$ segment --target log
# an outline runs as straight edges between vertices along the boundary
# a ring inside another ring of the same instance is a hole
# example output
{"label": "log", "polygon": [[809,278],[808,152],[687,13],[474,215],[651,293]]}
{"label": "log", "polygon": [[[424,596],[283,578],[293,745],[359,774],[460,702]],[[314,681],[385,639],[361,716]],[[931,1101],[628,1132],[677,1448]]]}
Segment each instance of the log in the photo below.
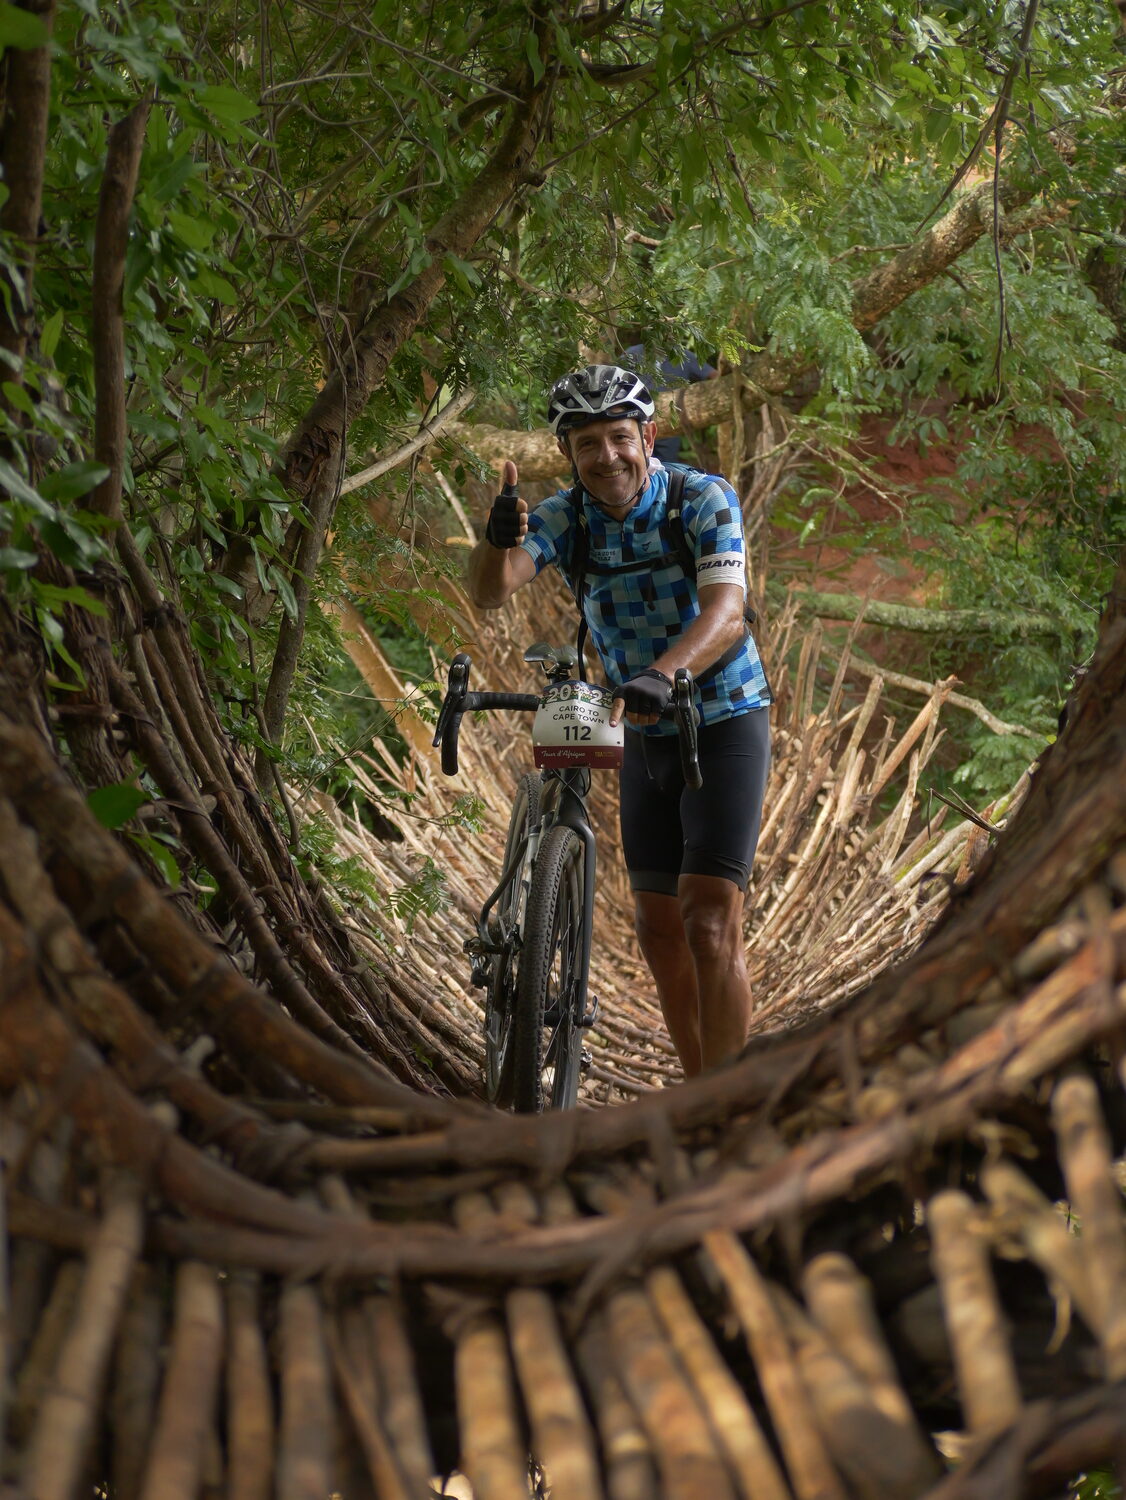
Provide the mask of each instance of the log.
{"label": "log", "polygon": [[[526,1500],[529,1486],[529,1454],[507,1339],[499,1313],[487,1304],[456,1298],[449,1301],[444,1324],[455,1345],[454,1365],[461,1464],[479,1500]],[[492,1226],[494,1212],[482,1194],[464,1194],[455,1201],[455,1221],[464,1231]]]}
{"label": "log", "polygon": [[593,1434],[562,1338],[551,1294],[541,1289],[517,1288],[507,1295],[505,1307],[512,1357],[529,1422],[532,1448],[555,1500],[602,1500],[603,1493]]}
{"label": "log", "polygon": [[291,1285],[282,1290],[279,1301],[280,1414],[277,1457],[277,1500],[321,1500],[333,1493],[332,1470],[332,1437],[335,1419],[330,1364],[320,1297],[315,1286]]}
{"label": "log", "polygon": [[177,1270],[172,1344],[160,1398],[158,1413],[141,1493],[142,1500],[195,1500],[201,1483],[215,1412],[223,1337],[223,1311],[216,1274],[212,1268],[190,1260],[182,1263]]}
{"label": "log", "polygon": [[1109,1139],[1092,1079],[1075,1075],[1060,1082],[1052,1096],[1052,1112],[1068,1194],[1080,1224],[1079,1246],[1095,1324],[1094,1329],[1100,1340],[1108,1380],[1126,1380],[1126,1226],[1124,1222],[1122,1194],[1115,1179]]}
{"label": "log", "polygon": [[379,1394],[370,1341],[370,1326],[364,1305],[355,1305],[342,1310],[327,1322],[326,1330],[338,1387],[366,1464],[373,1494],[381,1500],[411,1500],[411,1490],[405,1481],[379,1417]]}
{"label": "log", "polygon": [[906,1470],[936,1480],[941,1472],[941,1461],[920,1427],[902,1385],[876,1313],[870,1286],[846,1255],[830,1251],[807,1263],[802,1274],[802,1291],[812,1316],[841,1355],[865,1382],[876,1408],[896,1426],[907,1451]]}
{"label": "log", "polygon": [[28,1449],[23,1478],[29,1493],[43,1500],[70,1500],[82,1480],[105,1394],[105,1380],[116,1331],[142,1241],[144,1219],[140,1184],[127,1173],[112,1173],[106,1182],[104,1215],[91,1248],[78,1296],[73,1325],[60,1349],[55,1370],[44,1397]]}
{"label": "log", "polygon": [[768,1286],[740,1241],[731,1233],[715,1230],[704,1236],[704,1249],[722,1282],[745,1339],[776,1434],[796,1500],[847,1500],[844,1485],[826,1450],[788,1340]]}
{"label": "log", "polygon": [[905,1425],[886,1414],[875,1399],[875,1393],[859,1373],[832,1345],[823,1332],[780,1288],[775,1288],[772,1295],[793,1349],[796,1363],[826,1448],[852,1491],[865,1500],[917,1500],[940,1475],[941,1467],[933,1450],[928,1452],[913,1424]]}
{"label": "log", "polygon": [[274,1400],[261,1321],[262,1309],[258,1273],[238,1270],[230,1274],[226,1288],[226,1308],[228,1332],[226,1362],[227,1500],[269,1500],[273,1490],[275,1442]]}
{"label": "log", "polygon": [[137,1263],[122,1316],[115,1354],[111,1414],[114,1437],[112,1470],[114,1494],[122,1500],[138,1500],[150,1440],[154,1426],[162,1365],[161,1355],[165,1334],[165,1300],[167,1292],[165,1274],[149,1263]]}
{"label": "log", "polygon": [[644,1289],[628,1287],[611,1293],[606,1302],[605,1313],[610,1351],[619,1378],[642,1423],[657,1464],[663,1494],[671,1500],[734,1500],[734,1487],[695,1393],[689,1386]]}
{"label": "log", "polygon": [[717,1350],[710,1333],[674,1268],[664,1265],[650,1272],[646,1279],[647,1291],[679,1363],[688,1375],[721,1452],[744,1500],[791,1500],[790,1491],[771,1448],[744,1391]]}
{"label": "log", "polygon": [[943,1315],[950,1341],[966,1427],[973,1436],[990,1437],[1017,1423],[1023,1406],[1007,1330],[989,1265],[988,1251],[970,1199],[961,1191],[949,1190],[938,1194],[927,1204],[927,1222],[932,1238],[931,1260],[942,1296]]}
{"label": "log", "polygon": [[576,1353],[600,1437],[602,1467],[606,1477],[606,1489],[609,1500],[650,1500],[659,1493],[657,1473],[651,1446],[614,1368],[605,1327],[601,1316],[595,1313],[586,1319],[576,1338]]}

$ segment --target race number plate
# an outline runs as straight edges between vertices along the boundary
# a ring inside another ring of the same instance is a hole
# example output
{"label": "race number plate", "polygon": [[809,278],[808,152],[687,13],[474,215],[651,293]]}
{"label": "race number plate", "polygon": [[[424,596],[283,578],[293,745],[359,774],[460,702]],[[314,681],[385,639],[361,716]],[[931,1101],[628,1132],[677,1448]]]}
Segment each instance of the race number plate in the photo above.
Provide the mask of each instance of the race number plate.
{"label": "race number plate", "polygon": [[533,721],[533,741],[535,765],[539,768],[574,767],[609,768],[620,766],[623,758],[624,724],[610,727],[609,720],[613,698],[610,691],[582,681],[567,681],[548,686]]}

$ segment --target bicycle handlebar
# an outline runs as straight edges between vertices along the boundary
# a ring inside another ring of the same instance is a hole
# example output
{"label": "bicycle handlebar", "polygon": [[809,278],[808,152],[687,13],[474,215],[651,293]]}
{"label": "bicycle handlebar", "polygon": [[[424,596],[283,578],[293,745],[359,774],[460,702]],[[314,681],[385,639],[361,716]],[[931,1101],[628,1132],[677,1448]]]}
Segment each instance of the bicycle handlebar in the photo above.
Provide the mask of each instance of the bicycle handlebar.
{"label": "bicycle handlebar", "polygon": [[441,764],[444,775],[455,775],[458,769],[458,739],[463,714],[481,709],[516,709],[534,711],[540,706],[540,696],[535,694],[488,692],[468,692],[468,683],[471,660],[467,654],[459,653],[452,662],[449,670],[447,691],[440,710],[432,743],[434,748],[441,747]]}
{"label": "bicycle handlebar", "polygon": [[[444,775],[455,775],[458,769],[458,741],[461,721],[465,713],[483,709],[509,709],[536,711],[542,700],[538,694],[491,692],[468,692],[471,658],[465,653],[458,653],[449,667],[447,690],[440,709],[432,742],[434,748],[441,747],[441,764]],[[686,668],[678,668],[674,675],[673,696],[666,714],[671,713],[676,722],[680,746],[682,770],[687,784],[697,789],[702,783],[697,751],[697,725],[699,716],[694,704],[692,677]]]}

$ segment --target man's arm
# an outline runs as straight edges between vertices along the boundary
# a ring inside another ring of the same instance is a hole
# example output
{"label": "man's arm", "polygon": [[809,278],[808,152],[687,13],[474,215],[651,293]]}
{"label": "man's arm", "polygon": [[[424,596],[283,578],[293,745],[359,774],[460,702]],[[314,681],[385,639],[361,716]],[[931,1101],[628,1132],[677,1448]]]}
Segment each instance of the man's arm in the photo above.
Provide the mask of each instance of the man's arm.
{"label": "man's arm", "polygon": [[484,539],[470,553],[468,563],[468,589],[471,602],[477,607],[487,609],[498,608],[505,604],[515,591],[534,577],[536,570],[534,561],[521,547],[499,548]]}
{"label": "man's arm", "polygon": [[695,524],[696,586],[700,614],[671,644],[663,656],[651,665],[671,678],[678,667],[687,667],[695,677],[701,675],[740,639],[745,630],[744,613],[746,575],[744,538],[739,502],[726,481],[713,482],[702,494]]}
{"label": "man's arm", "polygon": [[486,531],[486,539],[477,544],[468,560],[467,577],[470,599],[476,607],[489,609],[502,607],[516,590],[536,575],[535,562],[519,545],[528,532],[528,504],[516,495],[517,467],[513,461],[506,459],[502,471],[502,494],[494,501]]}
{"label": "man's arm", "polygon": [[[744,628],[744,590],[738,584],[714,584],[698,588],[700,613],[692,622],[651,665],[671,682],[677,669],[685,667],[696,677],[704,672],[741,638]],[[658,714],[631,713],[627,715],[628,723],[639,726],[657,722]],[[613,704],[610,723],[617,725],[624,713],[624,699],[616,698]]]}
{"label": "man's arm", "polygon": [[696,677],[707,669],[741,638],[744,631],[744,590],[739,584],[702,585],[698,590],[699,615],[652,665],[671,679],[678,668],[685,667]]}

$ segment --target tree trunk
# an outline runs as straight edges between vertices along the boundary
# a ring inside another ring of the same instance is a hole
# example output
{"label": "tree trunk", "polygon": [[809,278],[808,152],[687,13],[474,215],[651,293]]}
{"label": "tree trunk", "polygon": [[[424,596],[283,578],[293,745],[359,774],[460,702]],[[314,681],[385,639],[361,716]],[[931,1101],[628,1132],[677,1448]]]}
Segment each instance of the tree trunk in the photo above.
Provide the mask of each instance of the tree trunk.
{"label": "tree trunk", "polygon": [[[38,240],[42,200],[44,163],[50,102],[50,43],[34,49],[9,48],[0,66],[4,67],[3,179],[9,195],[0,210],[0,230],[13,235],[23,287],[21,292],[5,273],[7,295],[0,299],[0,346],[20,360],[24,356],[33,319],[32,296],[36,244]],[[18,8],[41,20],[49,37],[55,11],[55,0],[17,0]]]}

